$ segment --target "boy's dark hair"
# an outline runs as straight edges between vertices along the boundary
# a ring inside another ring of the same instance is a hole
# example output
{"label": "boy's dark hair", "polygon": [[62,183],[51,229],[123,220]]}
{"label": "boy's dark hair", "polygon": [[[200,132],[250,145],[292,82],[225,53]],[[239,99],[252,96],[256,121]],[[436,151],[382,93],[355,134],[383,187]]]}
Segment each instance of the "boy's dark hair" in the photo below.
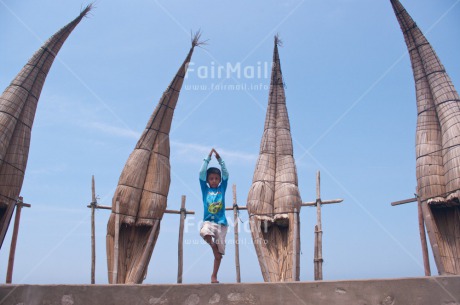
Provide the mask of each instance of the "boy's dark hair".
{"label": "boy's dark hair", "polygon": [[209,175],[212,174],[218,174],[221,178],[221,170],[215,167],[211,167],[207,169],[207,179]]}

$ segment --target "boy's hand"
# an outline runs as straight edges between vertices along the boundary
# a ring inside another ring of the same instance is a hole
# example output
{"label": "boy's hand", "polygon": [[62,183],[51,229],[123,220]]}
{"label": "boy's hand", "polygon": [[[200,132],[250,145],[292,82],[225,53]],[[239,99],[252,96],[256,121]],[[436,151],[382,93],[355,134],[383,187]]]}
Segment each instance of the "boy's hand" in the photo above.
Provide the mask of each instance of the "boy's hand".
{"label": "boy's hand", "polygon": [[213,148],[212,149],[210,153],[209,152],[209,157],[212,157],[212,153],[214,153],[216,157],[216,159],[220,159],[220,156],[218,152]]}

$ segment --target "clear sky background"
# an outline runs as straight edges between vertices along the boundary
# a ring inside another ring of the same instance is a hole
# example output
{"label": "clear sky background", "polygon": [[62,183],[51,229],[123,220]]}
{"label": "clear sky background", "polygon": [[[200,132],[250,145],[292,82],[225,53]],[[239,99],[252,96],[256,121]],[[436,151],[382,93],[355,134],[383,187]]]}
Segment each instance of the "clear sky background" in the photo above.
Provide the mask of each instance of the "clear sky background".
{"label": "clear sky background", "polygon": [[[272,61],[274,35],[278,32],[285,45],[279,49],[284,80],[301,195],[304,202],[315,200],[315,172],[321,170],[323,199],[344,198],[344,203],[323,206],[323,230],[324,280],[336,280],[424,276],[416,203],[392,207],[389,202],[413,197],[416,188],[414,146],[416,119],[414,82],[405,43],[389,0],[194,1],[114,1],[100,0],[93,11],[77,27],[65,43],[51,69],[41,95],[33,129],[30,153],[22,194],[32,208],[23,210],[15,261],[13,283],[89,283],[91,266],[90,211],[87,207],[91,200],[91,175],[95,175],[99,205],[110,205],[122,169],[159,99],[190,49],[190,31],[201,29],[209,45],[195,50],[190,70],[181,93],[170,132],[172,177],[167,209],[179,209],[182,194],[187,196],[186,208],[196,211],[196,216],[187,216],[184,251],[184,283],[204,283],[209,281],[213,257],[209,247],[201,242],[197,226],[203,214],[197,173],[203,158],[214,146],[226,161],[230,174],[227,204],[232,205],[231,185],[236,183],[238,204],[244,205],[252,179],[263,129],[268,98],[269,72],[265,74],[263,68]],[[0,0],[0,88],[4,89],[43,42],[78,15],[85,1],[28,1]],[[460,85],[460,0],[403,0],[403,4],[430,41],[458,89]],[[145,283],[175,283],[177,274],[178,215],[165,215]],[[314,208],[301,208],[301,281],[313,281],[313,247],[316,216]],[[242,282],[260,282],[262,277],[248,227],[248,213],[241,210],[240,254]],[[105,238],[109,210],[100,210],[96,212],[97,284],[107,284]],[[230,229],[227,250],[219,274],[221,282],[235,282],[233,233]],[[0,282],[5,278],[12,230],[11,226],[0,253]],[[212,69],[240,66],[242,72],[211,76]],[[263,75],[243,75],[260,67]],[[432,274],[438,273],[431,258]]]}

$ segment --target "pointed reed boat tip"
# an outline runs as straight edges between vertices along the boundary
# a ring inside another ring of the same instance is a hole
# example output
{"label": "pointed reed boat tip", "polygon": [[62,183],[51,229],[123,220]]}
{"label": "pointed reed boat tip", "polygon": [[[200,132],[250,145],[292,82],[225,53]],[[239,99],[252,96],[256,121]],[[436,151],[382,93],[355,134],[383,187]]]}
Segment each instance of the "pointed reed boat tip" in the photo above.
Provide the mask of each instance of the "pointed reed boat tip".
{"label": "pointed reed boat tip", "polygon": [[275,46],[276,45],[282,47],[283,45],[283,41],[278,37],[280,36],[278,32],[274,37]]}
{"label": "pointed reed boat tip", "polygon": [[201,41],[201,29],[194,33],[196,34],[191,33],[192,39],[192,48],[196,46],[198,46],[207,45],[209,40],[207,40]]}
{"label": "pointed reed boat tip", "polygon": [[96,7],[94,6],[95,2],[94,2],[93,2],[89,4],[81,11],[80,16],[82,17],[86,17],[89,12]]}

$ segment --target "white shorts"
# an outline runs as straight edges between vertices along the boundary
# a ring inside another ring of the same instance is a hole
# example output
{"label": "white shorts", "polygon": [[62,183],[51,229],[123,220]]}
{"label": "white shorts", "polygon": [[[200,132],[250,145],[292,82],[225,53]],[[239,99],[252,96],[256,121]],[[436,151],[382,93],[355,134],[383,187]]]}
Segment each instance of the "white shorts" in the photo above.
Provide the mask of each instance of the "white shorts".
{"label": "white shorts", "polygon": [[223,225],[208,221],[205,221],[202,226],[200,232],[200,236],[203,238],[208,235],[214,237],[214,242],[217,244],[218,250],[223,256],[225,253],[225,240],[227,232],[228,227]]}

